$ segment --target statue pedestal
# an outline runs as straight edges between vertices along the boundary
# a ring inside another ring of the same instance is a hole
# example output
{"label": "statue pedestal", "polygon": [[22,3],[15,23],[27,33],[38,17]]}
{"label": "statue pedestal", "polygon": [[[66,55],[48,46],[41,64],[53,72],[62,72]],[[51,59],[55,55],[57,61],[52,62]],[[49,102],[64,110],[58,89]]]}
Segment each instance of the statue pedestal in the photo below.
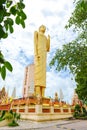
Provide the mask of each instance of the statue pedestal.
{"label": "statue pedestal", "polygon": [[27,99],[23,101],[23,99],[19,99],[14,102],[13,103],[12,108],[10,108],[14,111],[16,111],[16,112],[21,114],[21,118],[23,119],[27,119],[35,121],[44,121],[51,120],[64,119],[69,118],[73,116],[72,113],[72,108],[68,106],[67,107],[63,107],[57,100],[56,102],[51,100],[50,102],[50,98],[45,98],[47,97],[41,98],[37,98],[37,97],[35,98],[29,98],[29,100],[27,100]]}

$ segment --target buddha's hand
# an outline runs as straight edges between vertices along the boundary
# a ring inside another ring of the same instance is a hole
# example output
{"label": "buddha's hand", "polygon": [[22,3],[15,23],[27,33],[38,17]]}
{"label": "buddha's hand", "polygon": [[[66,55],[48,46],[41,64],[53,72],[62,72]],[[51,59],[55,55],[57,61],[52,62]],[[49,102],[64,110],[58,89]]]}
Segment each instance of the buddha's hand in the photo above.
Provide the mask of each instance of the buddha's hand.
{"label": "buddha's hand", "polygon": [[37,58],[40,59],[40,56],[38,54]]}

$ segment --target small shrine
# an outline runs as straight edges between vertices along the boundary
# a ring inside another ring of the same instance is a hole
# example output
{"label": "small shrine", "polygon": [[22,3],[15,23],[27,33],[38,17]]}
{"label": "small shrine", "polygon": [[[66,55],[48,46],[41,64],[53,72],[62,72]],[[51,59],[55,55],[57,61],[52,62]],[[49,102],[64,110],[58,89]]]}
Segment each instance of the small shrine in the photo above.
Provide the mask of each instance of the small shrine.
{"label": "small shrine", "polygon": [[6,91],[5,87],[3,87],[0,91],[0,110],[10,110],[12,99],[13,98],[9,97],[7,92]]}
{"label": "small shrine", "polygon": [[5,87],[3,87],[0,91],[0,104],[8,103],[8,94],[5,89]]}

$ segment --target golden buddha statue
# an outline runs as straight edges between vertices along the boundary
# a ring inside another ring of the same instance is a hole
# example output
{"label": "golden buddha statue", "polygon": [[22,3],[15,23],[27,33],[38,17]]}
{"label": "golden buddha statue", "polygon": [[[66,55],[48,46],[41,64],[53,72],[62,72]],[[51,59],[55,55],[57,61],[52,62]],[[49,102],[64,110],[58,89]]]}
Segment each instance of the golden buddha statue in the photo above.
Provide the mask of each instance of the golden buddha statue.
{"label": "golden buddha statue", "polygon": [[39,28],[39,31],[35,31],[34,34],[34,55],[35,71],[35,78],[34,76],[35,80],[35,94],[37,95],[41,95],[39,96],[44,97],[46,85],[46,64],[47,52],[49,52],[50,46],[50,38],[49,34],[47,38],[44,34],[46,29],[47,28],[43,25],[42,24]]}

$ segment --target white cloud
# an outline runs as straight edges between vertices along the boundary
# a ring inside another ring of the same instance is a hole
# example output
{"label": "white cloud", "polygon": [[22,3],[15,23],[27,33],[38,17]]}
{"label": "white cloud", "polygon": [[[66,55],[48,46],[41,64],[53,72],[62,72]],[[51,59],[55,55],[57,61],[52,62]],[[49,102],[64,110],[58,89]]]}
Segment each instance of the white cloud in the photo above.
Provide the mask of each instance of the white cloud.
{"label": "white cloud", "polygon": [[64,96],[64,100],[70,102],[71,102],[71,100],[75,86],[75,82],[71,80],[72,75],[69,76],[69,73],[68,76],[62,77],[63,74],[60,72],[56,73],[56,72],[52,70],[49,72],[47,72],[47,83],[46,94],[48,97],[51,96],[53,98],[55,94],[55,92],[59,93],[57,94],[60,95],[60,89],[62,89]]}
{"label": "white cloud", "polygon": [[[72,1],[74,0],[36,0],[24,0],[24,1],[26,5],[25,11],[27,15],[26,26],[26,28],[25,29],[21,29],[23,28],[16,25],[15,26],[15,30],[13,34],[9,35],[9,37],[1,42],[0,44],[2,52],[3,52],[7,60],[9,60],[12,64],[14,69],[12,73],[8,72],[8,74],[5,83],[0,77],[0,86],[1,88],[4,84],[8,89],[8,87],[11,88],[10,91],[11,94],[13,88],[16,87],[17,91],[17,96],[23,95],[21,94],[23,85],[24,72],[25,66],[33,62],[34,49],[33,38],[34,31],[38,29],[38,28],[41,24],[45,24],[47,28],[46,35],[49,34],[50,34],[51,38],[51,46],[50,51],[48,55],[48,59],[47,64],[49,63],[57,48],[61,48],[61,47],[64,43],[66,41],[70,41],[68,40],[72,39],[72,34],[69,33],[71,32],[66,32],[64,29],[64,27],[73,10],[73,6]],[[53,96],[56,91],[59,91],[59,88],[62,88],[65,96],[65,99],[71,98],[73,90],[73,84],[69,77],[66,76],[65,78],[60,76],[60,73],[56,74],[55,71],[51,70],[53,71],[49,70],[51,71],[47,72],[47,85],[46,94],[50,96]],[[68,34],[68,38],[67,36]]]}

